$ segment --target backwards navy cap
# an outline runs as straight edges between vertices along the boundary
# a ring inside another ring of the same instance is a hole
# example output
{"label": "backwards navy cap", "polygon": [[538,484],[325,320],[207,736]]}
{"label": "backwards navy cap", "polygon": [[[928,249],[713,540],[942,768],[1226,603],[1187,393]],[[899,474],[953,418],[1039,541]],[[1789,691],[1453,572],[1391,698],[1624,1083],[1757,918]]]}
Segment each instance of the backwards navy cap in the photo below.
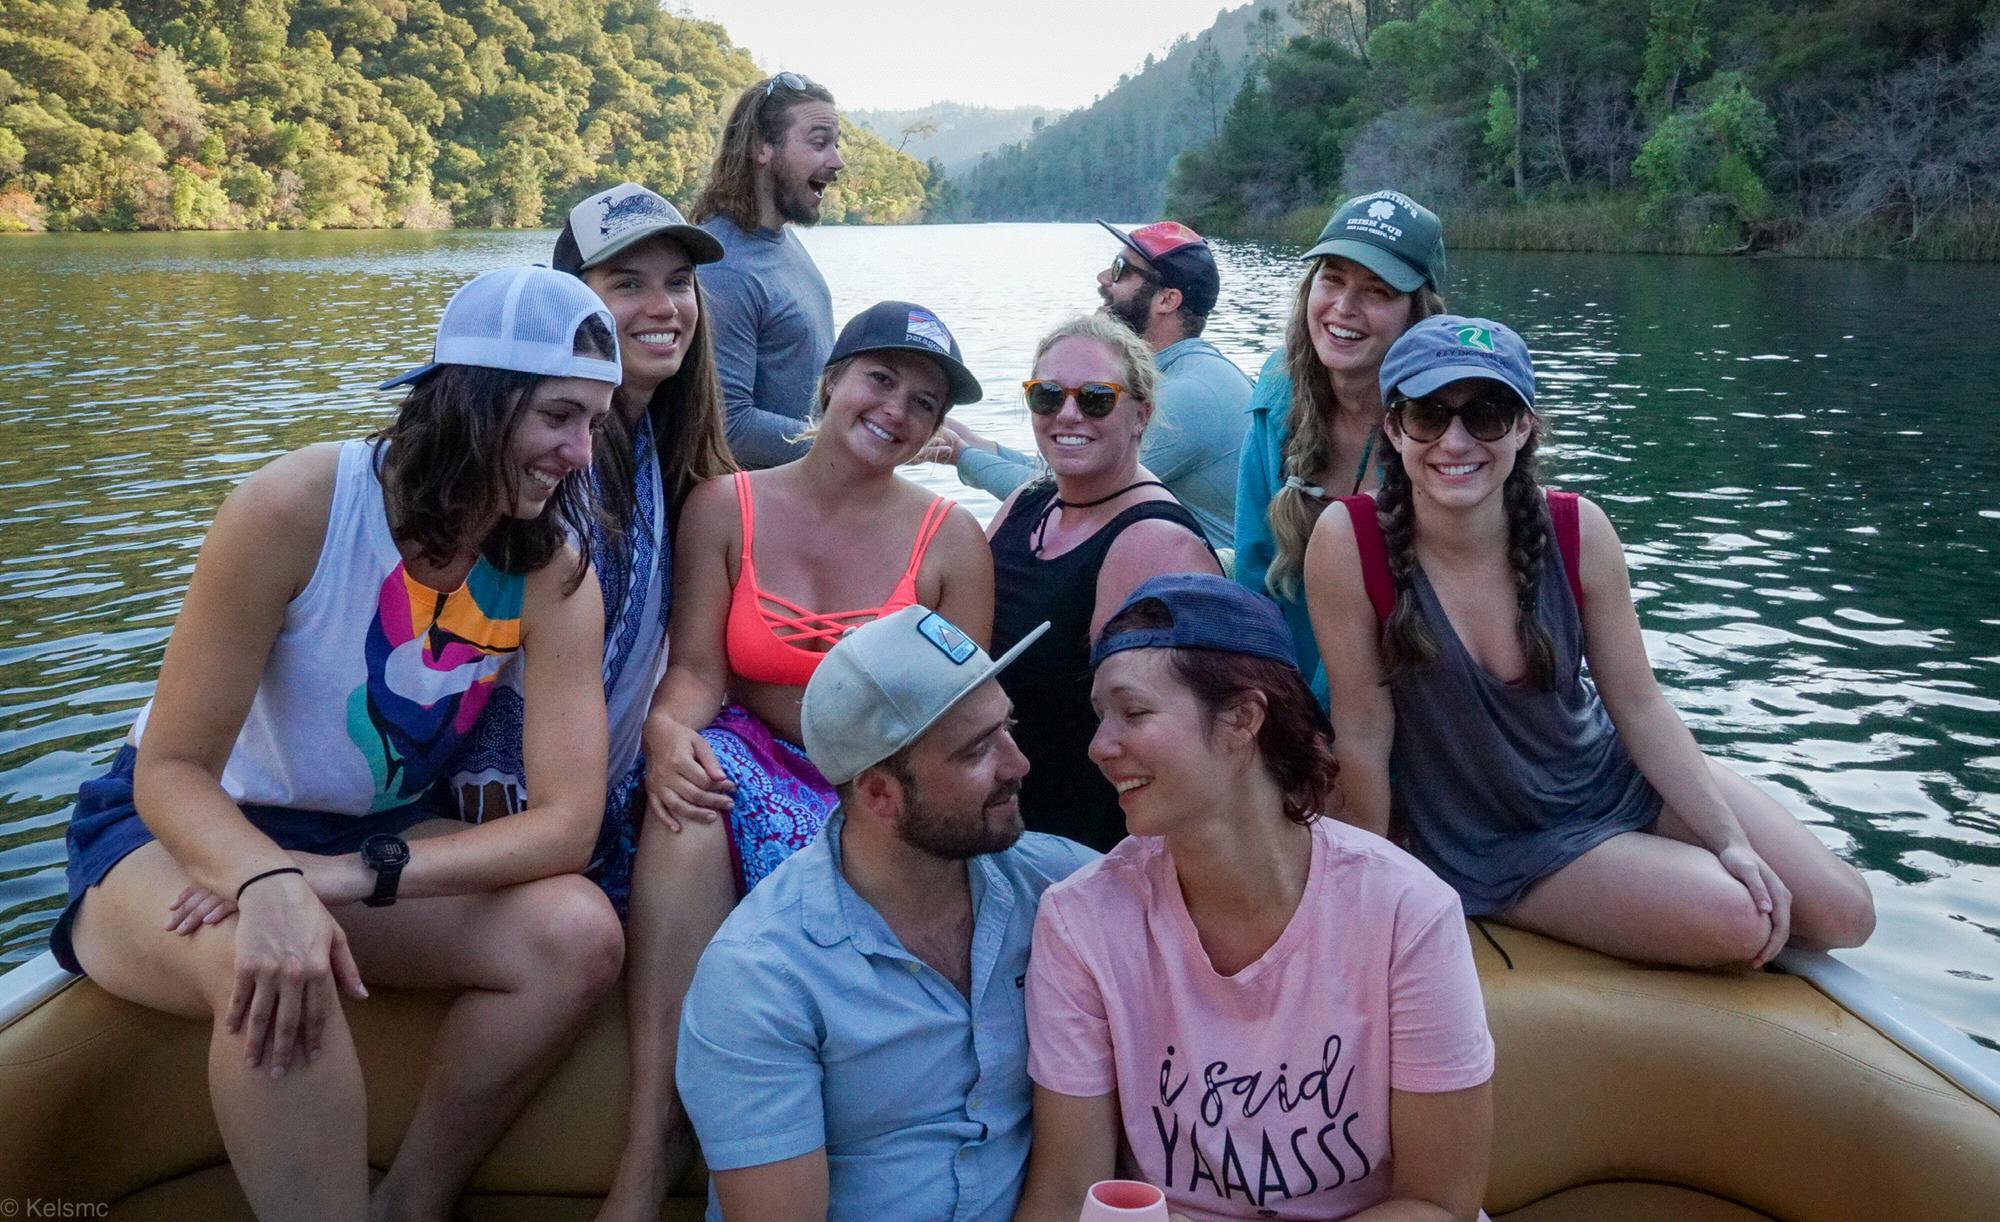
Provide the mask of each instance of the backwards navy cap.
{"label": "backwards navy cap", "polygon": [[1143,648],[1194,648],[1246,654],[1278,662],[1298,670],[1291,637],[1281,612],[1273,600],[1220,576],[1196,573],[1178,573],[1155,576],[1134,589],[1119,609],[1118,616],[1142,601],[1156,599],[1164,605],[1172,621],[1168,626],[1131,629],[1099,637],[1091,650],[1090,663],[1093,669],[1114,653]]}

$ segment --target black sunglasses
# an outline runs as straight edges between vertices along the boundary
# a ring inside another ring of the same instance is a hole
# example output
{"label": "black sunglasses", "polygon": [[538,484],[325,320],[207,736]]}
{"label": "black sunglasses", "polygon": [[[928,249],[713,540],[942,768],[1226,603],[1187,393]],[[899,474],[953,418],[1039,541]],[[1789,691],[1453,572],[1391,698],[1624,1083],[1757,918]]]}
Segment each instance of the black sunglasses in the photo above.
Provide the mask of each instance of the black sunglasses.
{"label": "black sunglasses", "polygon": [[1102,419],[1115,410],[1119,397],[1127,391],[1121,384],[1107,381],[1088,381],[1076,386],[1066,386],[1054,379],[1031,379],[1022,384],[1027,406],[1037,415],[1050,416],[1060,411],[1065,401],[1073,395],[1081,412],[1091,419]]}
{"label": "black sunglasses", "polygon": [[785,71],[777,74],[767,80],[764,87],[763,96],[768,99],[775,88],[781,86],[793,92],[807,92],[818,87],[810,78],[795,72]]}
{"label": "black sunglasses", "polygon": [[1432,396],[1399,399],[1389,409],[1398,430],[1417,442],[1430,443],[1443,436],[1449,429],[1455,416],[1473,438],[1483,442],[1497,442],[1513,427],[1526,409],[1518,398],[1504,390],[1480,394],[1456,409]]}
{"label": "black sunglasses", "polygon": [[1116,255],[1111,263],[1112,283],[1115,284],[1122,280],[1126,274],[1130,273],[1149,283],[1155,284],[1159,283],[1158,278],[1144,270],[1135,263],[1129,260],[1125,254]]}

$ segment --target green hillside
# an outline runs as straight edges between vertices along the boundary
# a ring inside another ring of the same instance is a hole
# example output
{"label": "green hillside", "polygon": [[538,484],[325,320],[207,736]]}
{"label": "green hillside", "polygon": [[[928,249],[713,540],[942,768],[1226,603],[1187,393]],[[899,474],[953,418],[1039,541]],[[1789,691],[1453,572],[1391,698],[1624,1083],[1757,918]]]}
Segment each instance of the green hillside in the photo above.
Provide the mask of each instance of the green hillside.
{"label": "green hillside", "polygon": [[1307,240],[1345,193],[1400,188],[1441,211],[1454,246],[1700,252],[1780,250],[1801,254],[2000,258],[2000,4],[1990,0],[1318,0],[1292,0],[1310,34],[1260,58],[1233,99],[1218,136],[1176,162],[1168,211],[1208,232]]}
{"label": "green hillside", "polygon": [[[672,15],[652,0],[142,0],[94,6],[83,0],[0,0],[0,229],[185,229],[549,225],[568,202],[591,188],[631,178],[684,201],[707,168],[722,105],[760,72],[719,26]],[[824,210],[828,220],[915,220],[923,202],[924,167],[864,133],[850,132],[852,169]]]}
{"label": "green hillside", "polygon": [[1219,14],[1214,25],[1198,37],[1179,39],[1163,58],[1148,56],[1137,72],[1121,77],[1115,87],[1088,107],[1040,125],[1027,141],[994,152],[953,181],[965,216],[998,220],[1075,220],[1103,216],[1133,220],[1158,216],[1164,206],[1169,168],[1179,154],[1214,138],[1259,48],[1273,48],[1297,29],[1284,0],[1260,0]]}

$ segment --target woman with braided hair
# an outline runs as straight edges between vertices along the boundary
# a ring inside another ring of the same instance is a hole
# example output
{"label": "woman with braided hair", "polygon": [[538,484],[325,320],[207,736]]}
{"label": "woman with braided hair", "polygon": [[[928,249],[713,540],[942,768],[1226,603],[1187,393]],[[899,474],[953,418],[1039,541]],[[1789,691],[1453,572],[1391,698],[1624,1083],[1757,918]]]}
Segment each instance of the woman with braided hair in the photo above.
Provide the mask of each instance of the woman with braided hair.
{"label": "woman with braided hair", "polygon": [[1394,453],[1376,497],[1345,497],[1320,518],[1304,560],[1307,598],[1328,674],[1347,819],[1381,833],[1392,827],[1459,894],[1466,910],[1631,959],[1691,966],[1762,965],[1790,941],[1818,948],[1859,945],[1873,929],[1874,911],[1865,882],[1765,793],[1704,755],[1657,685],[1647,660],[1616,530],[1590,500],[1541,488],[1535,475],[1539,433],[1533,371],[1525,345],[1512,330],[1487,320],[1440,315],[1413,326],[1388,352],[1380,371],[1386,438]]}
{"label": "woman with braided hair", "polygon": [[1235,509],[1233,576],[1241,585],[1275,599],[1285,615],[1299,666],[1322,707],[1327,703],[1327,684],[1301,588],[1302,560],[1315,523],[1334,497],[1376,489],[1387,452],[1381,441],[1382,408],[1376,377],[1388,347],[1417,320],[1444,312],[1438,291],[1445,269],[1445,251],[1438,216],[1399,192],[1381,191],[1349,199],[1338,207],[1306,255],[1308,266],[1296,289],[1283,346],[1266,361],[1256,382],[1239,464]]}

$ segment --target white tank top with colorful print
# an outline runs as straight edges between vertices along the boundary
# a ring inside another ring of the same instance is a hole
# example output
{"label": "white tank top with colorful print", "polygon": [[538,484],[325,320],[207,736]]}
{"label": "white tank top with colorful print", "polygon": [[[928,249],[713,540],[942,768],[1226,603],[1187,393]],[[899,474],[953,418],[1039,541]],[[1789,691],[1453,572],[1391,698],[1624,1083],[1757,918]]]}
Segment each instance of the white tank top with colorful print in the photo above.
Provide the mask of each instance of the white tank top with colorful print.
{"label": "white tank top with colorful print", "polygon": [[[247,718],[225,767],[221,787],[236,802],[360,816],[417,802],[457,761],[462,741],[493,692],[495,677],[520,646],[524,576],[502,572],[481,557],[458,590],[431,590],[409,574],[390,531],[376,467],[378,445],[360,439],[343,443],[324,543],[308,586],[289,604]],[[130,741],[139,742],[151,711],[150,701],[132,730]]]}

